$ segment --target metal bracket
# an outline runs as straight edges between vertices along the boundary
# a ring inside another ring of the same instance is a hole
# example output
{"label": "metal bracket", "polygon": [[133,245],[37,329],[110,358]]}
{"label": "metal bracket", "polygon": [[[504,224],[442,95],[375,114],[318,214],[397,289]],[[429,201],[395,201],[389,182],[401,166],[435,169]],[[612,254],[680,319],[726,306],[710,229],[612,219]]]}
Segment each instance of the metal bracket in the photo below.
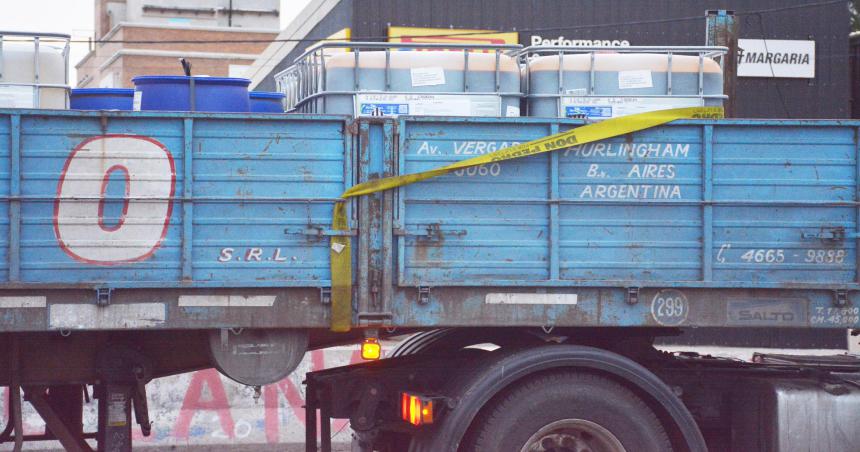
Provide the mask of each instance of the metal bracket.
{"label": "metal bracket", "polygon": [[834,304],[838,307],[844,307],[848,305],[848,291],[844,289],[839,289],[835,291]]}
{"label": "metal bracket", "polygon": [[111,302],[112,288],[101,287],[103,288],[96,288],[96,302],[97,306],[108,306]]}
{"label": "metal bracket", "polygon": [[285,228],[284,230],[284,234],[294,234],[311,236],[315,237],[332,236],[357,236],[357,231],[353,229],[349,230],[336,230],[315,225],[311,225],[306,227],[297,229]]}
{"label": "metal bracket", "polygon": [[418,286],[418,303],[421,305],[427,305],[430,301],[430,288],[425,286]]}
{"label": "metal bracket", "polygon": [[320,288],[320,300],[321,304],[326,305],[332,304],[331,303],[331,288],[323,287],[324,288]]}
{"label": "metal bracket", "polygon": [[397,228],[393,230],[394,236],[405,236],[428,237],[436,239],[440,239],[446,235],[451,235],[461,237],[467,235],[467,230],[442,230],[440,224],[432,223],[434,224],[423,225],[419,225],[412,229]]}
{"label": "metal bracket", "polygon": [[639,301],[639,294],[640,288],[636,287],[628,287],[627,290],[627,296],[626,300],[627,304],[632,305],[636,305]]}

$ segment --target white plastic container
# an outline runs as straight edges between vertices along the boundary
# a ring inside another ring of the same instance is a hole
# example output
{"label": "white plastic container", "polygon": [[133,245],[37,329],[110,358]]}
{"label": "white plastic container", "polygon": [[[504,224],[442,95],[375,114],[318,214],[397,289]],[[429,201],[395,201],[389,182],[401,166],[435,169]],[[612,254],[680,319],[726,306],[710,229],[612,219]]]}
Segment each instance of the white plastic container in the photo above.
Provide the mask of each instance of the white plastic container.
{"label": "white plastic container", "polygon": [[69,83],[68,64],[70,35],[11,32],[0,32],[0,108],[24,108],[67,109],[69,105]]}
{"label": "white plastic container", "polygon": [[388,43],[350,43],[350,52],[325,52],[325,46],[310,51],[298,59],[296,65],[276,76],[280,88],[287,96],[287,108],[297,112],[340,114],[356,116],[388,116],[411,115],[446,116],[519,116],[521,96],[520,81],[520,70],[515,58],[503,52],[510,49],[504,46],[424,45],[407,46]]}
{"label": "white plastic container", "polygon": [[699,106],[721,106],[724,100],[722,67],[714,58],[722,58],[723,48],[692,47],[688,48],[653,48],[634,47],[615,49],[563,49],[534,47],[523,50],[528,94],[528,116],[551,117],[572,117],[594,119],[604,119],[660,109]]}

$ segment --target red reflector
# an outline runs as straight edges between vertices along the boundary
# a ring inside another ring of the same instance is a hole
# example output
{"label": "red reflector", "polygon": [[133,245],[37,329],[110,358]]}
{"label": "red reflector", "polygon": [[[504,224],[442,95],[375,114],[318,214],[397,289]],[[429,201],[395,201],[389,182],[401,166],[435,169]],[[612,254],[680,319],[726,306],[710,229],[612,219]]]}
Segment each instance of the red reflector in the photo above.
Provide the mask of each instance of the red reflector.
{"label": "red reflector", "polygon": [[401,419],[408,421],[409,417],[409,395],[405,393],[401,393]]}
{"label": "red reflector", "polygon": [[401,418],[405,421],[415,426],[433,423],[434,419],[433,406],[433,400],[428,398],[410,394],[403,392],[401,395]]}

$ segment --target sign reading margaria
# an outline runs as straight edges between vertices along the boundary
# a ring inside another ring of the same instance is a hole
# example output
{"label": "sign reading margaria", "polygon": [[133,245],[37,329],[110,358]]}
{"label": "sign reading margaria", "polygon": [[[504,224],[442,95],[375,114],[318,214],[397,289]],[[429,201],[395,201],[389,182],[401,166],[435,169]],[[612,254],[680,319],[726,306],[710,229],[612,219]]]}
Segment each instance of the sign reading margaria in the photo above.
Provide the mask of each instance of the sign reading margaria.
{"label": "sign reading margaria", "polygon": [[770,77],[793,78],[815,78],[815,41],[807,40],[788,40],[738,39],[738,61],[737,76],[742,77]]}

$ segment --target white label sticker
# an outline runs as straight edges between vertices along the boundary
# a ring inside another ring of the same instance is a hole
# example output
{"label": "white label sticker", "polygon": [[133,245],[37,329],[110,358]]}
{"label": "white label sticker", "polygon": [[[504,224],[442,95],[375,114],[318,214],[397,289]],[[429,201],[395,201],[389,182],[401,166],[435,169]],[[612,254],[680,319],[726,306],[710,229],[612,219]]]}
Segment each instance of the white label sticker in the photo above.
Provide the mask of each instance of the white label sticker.
{"label": "white label sticker", "polygon": [[331,243],[331,248],[335,253],[339,254],[344,250],[346,246],[344,244],[338,243]]}
{"label": "white label sticker", "polygon": [[631,70],[629,71],[619,71],[618,78],[619,89],[653,88],[651,72],[650,70]]}
{"label": "white label sticker", "polygon": [[411,82],[413,87],[427,86],[444,85],[445,83],[445,77],[443,68],[439,67],[428,67],[424,68],[411,68]]}
{"label": "white label sticker", "polygon": [[127,425],[128,420],[127,405],[127,399],[123,394],[111,393],[108,399],[107,406],[108,416],[108,425],[112,427],[121,427]]}
{"label": "white label sticker", "polygon": [[356,116],[384,116],[393,117],[401,115],[444,116],[466,116],[497,117],[502,115],[499,96],[487,94],[356,94]]}
{"label": "white label sticker", "polygon": [[18,86],[8,85],[6,86],[0,86],[0,108],[34,108],[34,87],[26,86]]}
{"label": "white label sticker", "polygon": [[682,97],[678,96],[664,97],[646,97],[608,96],[604,97],[598,96],[589,96],[585,97],[562,97],[563,111],[566,117],[597,120],[618,117],[633,114],[667,109],[703,106],[703,99],[696,97]]}
{"label": "white label sticker", "polygon": [[520,115],[520,108],[516,106],[510,106],[510,105],[506,107],[506,117],[519,117]]}
{"label": "white label sticker", "polygon": [[141,91],[135,91],[133,97],[133,111],[141,111],[142,93]]}
{"label": "white label sticker", "polygon": [[575,305],[579,302],[577,294],[551,294],[529,293],[488,293],[485,297],[485,304],[518,304],[539,305],[543,304],[550,305]]}

